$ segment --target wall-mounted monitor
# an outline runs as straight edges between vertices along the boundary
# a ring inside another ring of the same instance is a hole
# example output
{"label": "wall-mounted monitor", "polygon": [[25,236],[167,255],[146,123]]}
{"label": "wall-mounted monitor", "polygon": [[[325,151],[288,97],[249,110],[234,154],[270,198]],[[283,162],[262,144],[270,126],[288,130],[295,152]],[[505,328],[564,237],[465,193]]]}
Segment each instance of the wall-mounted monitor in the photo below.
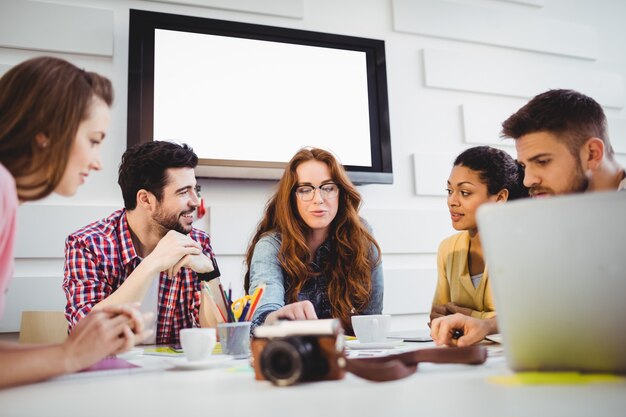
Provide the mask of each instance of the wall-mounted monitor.
{"label": "wall-mounted monitor", "polygon": [[128,101],[128,144],[157,140],[174,140],[192,145],[200,160],[196,173],[199,177],[265,179],[278,179],[285,165],[297,150],[305,145],[329,149],[338,157],[355,183],[393,183],[384,41],[379,40],[146,11],[130,10]]}

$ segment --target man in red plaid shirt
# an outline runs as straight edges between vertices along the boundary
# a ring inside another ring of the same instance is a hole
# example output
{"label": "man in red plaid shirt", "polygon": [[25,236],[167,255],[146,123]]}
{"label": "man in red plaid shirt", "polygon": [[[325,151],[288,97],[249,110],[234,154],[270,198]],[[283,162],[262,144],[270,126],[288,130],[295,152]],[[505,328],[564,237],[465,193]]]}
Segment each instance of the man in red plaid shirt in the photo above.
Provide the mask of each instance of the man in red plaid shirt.
{"label": "man in red plaid shirt", "polygon": [[169,142],[155,141],[134,146],[125,152],[120,165],[118,182],[122,191],[125,208],[114,212],[109,217],[93,223],[70,235],[66,240],[63,288],[67,296],[66,316],[71,328],[91,311],[108,305],[139,302],[143,311],[153,311],[157,318],[155,339],[147,342],[161,344],[178,343],[180,329],[199,326],[200,281],[220,277],[208,234],[192,227],[194,210],[199,206],[194,169],[199,159],[190,147]]}

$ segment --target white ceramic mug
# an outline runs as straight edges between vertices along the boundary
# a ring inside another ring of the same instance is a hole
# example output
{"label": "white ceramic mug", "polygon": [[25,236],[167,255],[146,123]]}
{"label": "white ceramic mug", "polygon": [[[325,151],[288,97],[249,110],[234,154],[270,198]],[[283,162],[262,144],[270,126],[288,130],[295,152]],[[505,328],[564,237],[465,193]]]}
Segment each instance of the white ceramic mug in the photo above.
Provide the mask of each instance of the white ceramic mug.
{"label": "white ceramic mug", "polygon": [[391,322],[391,315],[358,315],[351,318],[353,329],[358,340],[363,343],[381,342],[385,340],[390,328]]}
{"label": "white ceramic mug", "polygon": [[180,330],[180,341],[185,355],[188,361],[201,361],[209,358],[216,344],[216,328],[188,328]]}

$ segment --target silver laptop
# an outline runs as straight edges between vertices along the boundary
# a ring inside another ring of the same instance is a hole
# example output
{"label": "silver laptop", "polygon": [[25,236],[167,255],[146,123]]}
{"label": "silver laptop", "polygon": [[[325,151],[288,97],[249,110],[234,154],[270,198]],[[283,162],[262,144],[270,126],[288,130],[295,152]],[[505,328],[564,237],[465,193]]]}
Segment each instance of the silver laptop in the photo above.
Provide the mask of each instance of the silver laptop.
{"label": "silver laptop", "polygon": [[499,329],[503,337],[505,354],[510,367],[517,371],[544,370],[551,371],[626,372],[626,192],[602,192],[555,197],[541,200],[522,200],[499,205],[485,205],[479,209],[477,217],[484,253],[489,269],[495,299]]}

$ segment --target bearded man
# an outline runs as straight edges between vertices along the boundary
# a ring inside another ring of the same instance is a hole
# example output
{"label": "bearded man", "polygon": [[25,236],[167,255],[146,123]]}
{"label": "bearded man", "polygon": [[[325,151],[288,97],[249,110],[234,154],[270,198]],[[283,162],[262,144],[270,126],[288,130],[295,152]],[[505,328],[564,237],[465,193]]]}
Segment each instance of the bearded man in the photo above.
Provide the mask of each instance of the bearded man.
{"label": "bearded man", "polygon": [[194,170],[199,159],[190,147],[166,141],[154,141],[130,147],[124,154],[119,168],[118,182],[122,192],[125,208],[116,211],[106,218],[88,225],[69,236],[66,241],[63,288],[67,298],[66,315],[70,329],[92,310],[97,310],[109,305],[138,302],[143,312],[153,311],[156,318],[156,331],[153,339],[143,343],[171,344],[179,342],[179,331],[184,328],[199,327],[201,281],[219,277],[219,272],[208,235],[192,226],[195,211],[199,204]]}

